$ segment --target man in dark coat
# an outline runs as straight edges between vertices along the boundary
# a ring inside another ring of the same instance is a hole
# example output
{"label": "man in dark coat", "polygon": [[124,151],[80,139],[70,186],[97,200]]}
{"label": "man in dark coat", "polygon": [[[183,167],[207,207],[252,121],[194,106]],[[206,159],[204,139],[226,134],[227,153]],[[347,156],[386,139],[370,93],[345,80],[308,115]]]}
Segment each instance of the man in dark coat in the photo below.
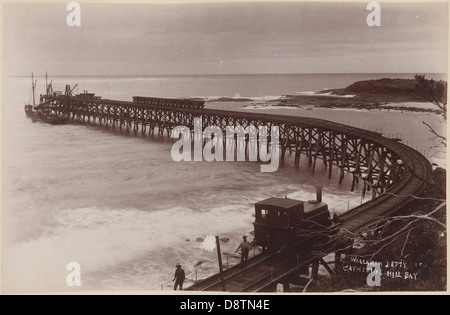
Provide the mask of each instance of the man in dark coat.
{"label": "man in dark coat", "polygon": [[247,261],[249,252],[251,248],[251,244],[247,241],[247,236],[244,235],[242,238],[243,238],[243,240],[239,245],[235,252],[236,254],[240,249],[241,251],[241,263],[245,263]]}
{"label": "man in dark coat", "polygon": [[176,267],[178,269],[176,269],[173,281],[175,281],[174,288],[174,290],[177,290],[178,285],[179,286],[181,291],[182,289],[183,283],[185,279],[185,273],[180,264],[177,264]]}

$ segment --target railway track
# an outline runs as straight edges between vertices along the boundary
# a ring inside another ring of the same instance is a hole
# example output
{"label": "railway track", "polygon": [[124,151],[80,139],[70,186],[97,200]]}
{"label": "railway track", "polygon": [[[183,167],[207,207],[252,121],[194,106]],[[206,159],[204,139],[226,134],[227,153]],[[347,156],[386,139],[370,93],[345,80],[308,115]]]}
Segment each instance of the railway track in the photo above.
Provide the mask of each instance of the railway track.
{"label": "railway track", "polygon": [[[275,281],[281,278],[309,262],[314,259],[314,255],[292,255],[293,248],[289,248],[283,252],[275,254],[271,253],[262,253],[251,258],[247,261],[245,265],[239,264],[232,267],[223,272],[223,276],[225,284],[225,290],[231,292],[253,292],[258,291],[266,287]],[[223,291],[222,282],[220,276],[216,274],[198,282],[187,289],[193,291]],[[297,243],[294,248],[301,248],[305,253],[310,252],[320,238],[313,239],[306,239]]]}

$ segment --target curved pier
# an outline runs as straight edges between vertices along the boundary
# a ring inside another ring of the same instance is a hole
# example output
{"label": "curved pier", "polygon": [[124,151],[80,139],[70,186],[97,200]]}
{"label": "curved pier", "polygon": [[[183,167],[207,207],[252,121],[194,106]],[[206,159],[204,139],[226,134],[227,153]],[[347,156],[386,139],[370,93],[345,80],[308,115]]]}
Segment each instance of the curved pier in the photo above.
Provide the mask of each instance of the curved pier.
{"label": "curved pier", "polygon": [[[78,123],[96,124],[122,130],[153,134],[157,132],[162,136],[165,131],[168,135],[175,126],[185,126],[194,131],[194,118],[202,118],[203,128],[213,125],[219,127],[225,132],[227,126],[279,127],[281,161],[284,161],[286,151],[295,153],[295,165],[299,164],[301,155],[305,155],[312,172],[316,167],[316,162],[321,161],[328,170],[328,176],[331,177],[333,168],[338,168],[340,184],[346,174],[351,175],[352,183],[350,189],[354,190],[356,183],[363,182],[362,194],[372,192],[372,199],[340,216],[341,230],[357,233],[380,218],[392,215],[404,207],[416,197],[423,195],[431,178],[432,168],[428,160],[416,150],[406,146],[395,139],[389,139],[377,133],[324,120],[312,118],[206,109],[181,106],[178,99],[171,107],[169,99],[165,106],[154,104],[143,104],[103,99],[66,96],[47,97],[45,105],[52,114],[59,115]],[[312,244],[321,240],[312,238],[297,244],[291,255],[285,258],[264,256],[250,260],[244,272],[238,267],[233,267],[226,271],[227,291],[260,291],[284,276],[317,258],[311,252]],[[189,290],[222,290],[217,274],[192,286]],[[321,249],[325,253],[333,252],[336,248],[335,243]],[[339,238],[340,232],[335,237]]]}

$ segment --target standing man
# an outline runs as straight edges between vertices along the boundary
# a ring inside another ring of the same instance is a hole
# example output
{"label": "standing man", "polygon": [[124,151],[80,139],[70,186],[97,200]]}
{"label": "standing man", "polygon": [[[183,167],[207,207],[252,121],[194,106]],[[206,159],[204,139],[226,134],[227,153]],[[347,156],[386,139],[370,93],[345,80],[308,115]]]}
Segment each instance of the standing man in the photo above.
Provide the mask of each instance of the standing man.
{"label": "standing man", "polygon": [[247,261],[249,252],[251,248],[251,244],[247,241],[247,236],[245,235],[241,238],[243,238],[243,240],[239,245],[235,252],[236,254],[239,250],[240,249],[241,251],[241,263]]}
{"label": "standing man", "polygon": [[177,264],[176,267],[178,269],[176,269],[173,281],[175,281],[174,288],[174,290],[177,290],[177,286],[181,287],[180,288],[181,291],[182,289],[183,283],[185,279],[185,273],[180,264]]}

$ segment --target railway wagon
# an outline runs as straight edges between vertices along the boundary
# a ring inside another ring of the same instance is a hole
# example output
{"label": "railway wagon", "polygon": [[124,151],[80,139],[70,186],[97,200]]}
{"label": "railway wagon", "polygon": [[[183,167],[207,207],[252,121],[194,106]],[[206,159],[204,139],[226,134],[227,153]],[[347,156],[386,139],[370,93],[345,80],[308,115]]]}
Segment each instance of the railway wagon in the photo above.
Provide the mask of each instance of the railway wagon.
{"label": "railway wagon", "polygon": [[327,204],[317,200],[304,201],[286,198],[277,198],[273,197],[260,201],[255,204],[255,218],[254,227],[255,239],[254,244],[263,248],[263,250],[276,250],[292,244],[303,236],[316,230],[329,226],[331,222]]}
{"label": "railway wagon", "polygon": [[142,104],[163,106],[178,107],[182,108],[199,109],[203,109],[205,106],[203,101],[184,99],[171,99],[151,97],[133,96],[133,102],[138,104]]}
{"label": "railway wagon", "polygon": [[83,93],[76,94],[75,97],[81,99],[101,99],[101,97],[100,96],[96,96],[95,93],[91,93],[86,90],[84,90]]}

